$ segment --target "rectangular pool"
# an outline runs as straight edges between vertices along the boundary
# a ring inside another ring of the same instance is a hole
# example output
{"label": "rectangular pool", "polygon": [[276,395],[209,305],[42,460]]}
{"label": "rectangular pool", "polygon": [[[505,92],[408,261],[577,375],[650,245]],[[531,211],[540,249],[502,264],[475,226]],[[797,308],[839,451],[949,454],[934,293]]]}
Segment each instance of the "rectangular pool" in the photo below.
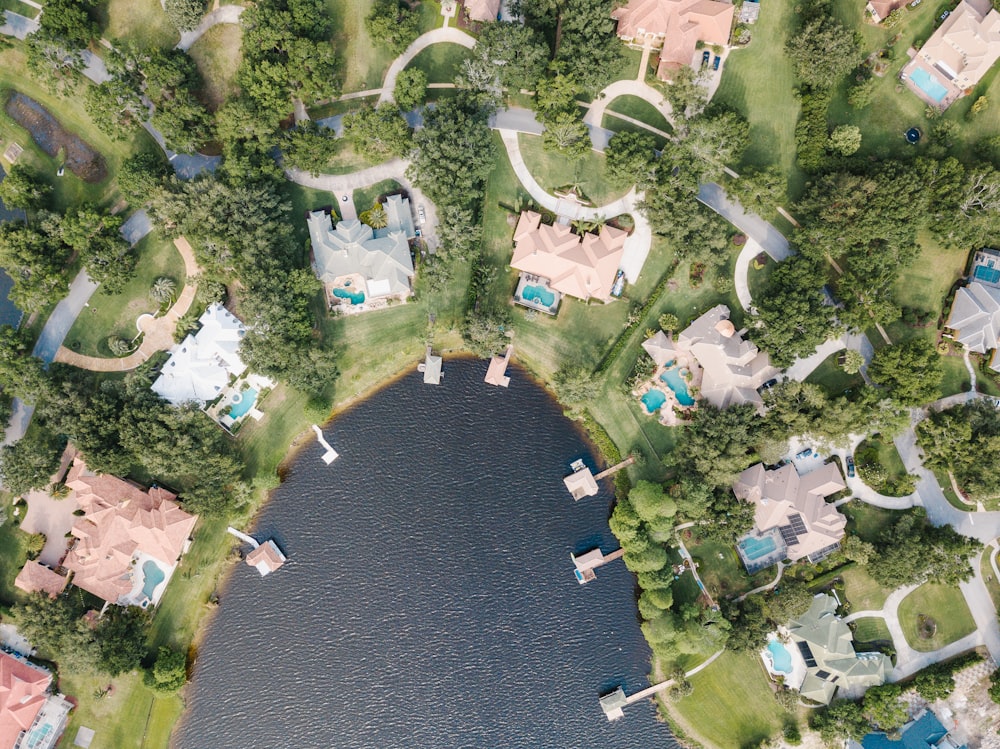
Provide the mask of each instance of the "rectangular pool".
{"label": "rectangular pool", "polygon": [[915,68],[909,76],[911,81],[924,93],[930,98],[936,102],[942,101],[948,95],[948,89],[930,75],[927,71],[922,68]]}
{"label": "rectangular pool", "polygon": [[974,275],[975,279],[981,281],[989,283],[997,283],[1000,278],[1000,269],[989,267],[982,265],[977,265],[974,270]]}

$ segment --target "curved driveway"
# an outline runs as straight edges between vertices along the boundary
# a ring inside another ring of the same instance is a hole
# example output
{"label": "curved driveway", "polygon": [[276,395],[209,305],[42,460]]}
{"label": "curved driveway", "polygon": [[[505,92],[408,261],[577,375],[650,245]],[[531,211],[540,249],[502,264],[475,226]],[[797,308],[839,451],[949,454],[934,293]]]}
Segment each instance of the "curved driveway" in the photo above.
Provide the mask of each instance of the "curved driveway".
{"label": "curved driveway", "polygon": [[394,101],[394,87],[399,73],[421,52],[429,46],[436,43],[451,43],[458,44],[468,49],[472,49],[475,44],[475,38],[460,30],[450,27],[442,27],[425,33],[412,42],[403,53],[392,62],[385,76],[378,103]]}
{"label": "curved driveway", "polygon": [[224,5],[204,16],[198,26],[193,30],[183,32],[175,48],[187,52],[201,36],[214,26],[221,24],[238,24],[241,15],[245,9],[242,5]]}

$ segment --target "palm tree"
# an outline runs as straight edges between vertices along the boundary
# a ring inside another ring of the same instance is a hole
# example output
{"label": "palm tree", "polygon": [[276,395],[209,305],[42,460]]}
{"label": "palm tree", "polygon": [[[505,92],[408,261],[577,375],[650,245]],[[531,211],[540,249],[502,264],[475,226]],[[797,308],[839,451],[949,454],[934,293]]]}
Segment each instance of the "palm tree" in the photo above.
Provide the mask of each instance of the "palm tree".
{"label": "palm tree", "polygon": [[112,336],[107,339],[107,344],[112,354],[118,357],[122,357],[128,354],[131,348],[131,344],[123,338],[116,336]]}
{"label": "palm tree", "polygon": [[363,222],[374,229],[379,229],[387,227],[387,216],[383,206],[376,201],[369,211],[365,212]]}
{"label": "palm tree", "polygon": [[168,277],[158,277],[155,281],[150,290],[150,295],[154,301],[163,304],[172,299],[176,290],[176,284],[174,280]]}

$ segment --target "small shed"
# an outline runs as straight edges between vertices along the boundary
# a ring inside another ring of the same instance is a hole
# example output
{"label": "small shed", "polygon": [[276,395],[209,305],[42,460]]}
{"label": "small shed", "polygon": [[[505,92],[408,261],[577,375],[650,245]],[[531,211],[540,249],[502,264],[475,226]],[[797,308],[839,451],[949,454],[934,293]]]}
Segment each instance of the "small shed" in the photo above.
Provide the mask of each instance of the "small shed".
{"label": "small shed", "polygon": [[622,688],[618,687],[617,689],[609,694],[600,697],[600,704],[606,716],[609,721],[614,721],[624,717],[623,708],[628,704],[626,696]]}
{"label": "small shed", "polygon": [[599,487],[594,476],[589,467],[585,466],[564,478],[564,484],[575,500],[579,500],[585,497],[597,495]]}
{"label": "small shed", "polygon": [[418,364],[418,370],[424,374],[423,380],[424,384],[429,384],[438,385],[443,376],[442,367],[442,357],[432,355],[432,349],[429,345],[426,350],[425,358],[424,362]]}
{"label": "small shed", "polygon": [[249,553],[246,558],[246,562],[250,567],[255,567],[261,576],[265,576],[281,567],[287,561],[286,557],[272,540],[268,540]]}

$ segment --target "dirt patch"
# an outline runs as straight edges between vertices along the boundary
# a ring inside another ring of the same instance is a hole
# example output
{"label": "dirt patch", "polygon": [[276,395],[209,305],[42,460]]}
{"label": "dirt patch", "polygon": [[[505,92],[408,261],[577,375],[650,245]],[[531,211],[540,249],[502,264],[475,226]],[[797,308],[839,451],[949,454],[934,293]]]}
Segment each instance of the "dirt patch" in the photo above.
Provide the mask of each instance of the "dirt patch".
{"label": "dirt patch", "polygon": [[102,156],[77,136],[67,131],[54,116],[36,101],[20,93],[13,93],[8,100],[5,107],[7,114],[28,131],[37,145],[49,156],[56,157],[62,150],[65,160],[65,166],[77,176],[88,183],[98,183],[106,179],[108,175],[106,164]]}

